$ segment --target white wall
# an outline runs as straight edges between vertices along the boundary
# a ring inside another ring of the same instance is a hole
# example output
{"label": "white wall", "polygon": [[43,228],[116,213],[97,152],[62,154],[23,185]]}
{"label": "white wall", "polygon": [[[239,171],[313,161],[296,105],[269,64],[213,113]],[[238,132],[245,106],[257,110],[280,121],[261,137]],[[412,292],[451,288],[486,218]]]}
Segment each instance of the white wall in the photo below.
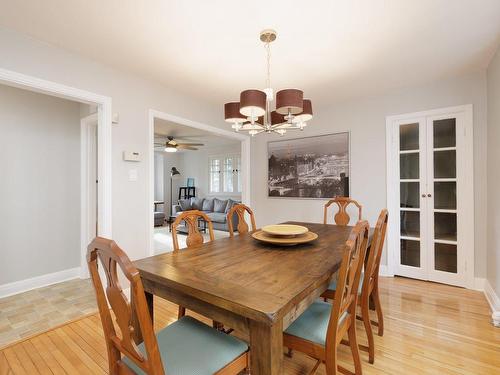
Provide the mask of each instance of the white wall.
{"label": "white wall", "polygon": [[[209,189],[209,158],[212,156],[228,154],[241,154],[241,142],[235,142],[235,143],[217,147],[205,148],[195,152],[186,152],[179,154],[179,169],[182,174],[181,180],[184,187],[189,176],[195,178],[195,185],[197,189],[197,197],[205,197],[210,196]],[[220,193],[212,195],[219,197],[230,197],[241,200],[241,194],[223,194]]]}
{"label": "white wall", "polygon": [[6,86],[0,85],[0,158],[2,162],[2,171],[0,182],[0,285],[80,266],[80,104],[73,102]]}
{"label": "white wall", "polygon": [[[290,133],[289,138],[332,133],[348,130],[351,135],[351,195],[364,205],[364,218],[374,223],[381,209],[386,207],[386,175],[385,132],[386,116],[438,108],[472,103],[474,107],[475,208],[475,239],[476,254],[475,275],[484,278],[486,274],[486,133],[486,78],[484,72],[413,88],[396,90],[376,97],[369,97],[343,102],[332,102],[330,109],[315,110],[315,117],[303,133]],[[252,202],[258,225],[294,220],[321,222],[324,201],[277,198],[267,198],[267,141],[279,139],[279,136],[257,136],[252,141]]]}
{"label": "white wall", "polygon": [[[172,91],[162,85],[102,65],[93,61],[13,32],[0,28],[0,67],[96,93],[112,97],[113,113],[119,113],[120,123],[113,126],[112,133],[112,223],[113,238],[133,259],[143,257],[147,254],[150,230],[148,226],[151,208],[148,202],[150,180],[147,154],[151,152],[148,137],[148,110],[152,108],[167,113],[212,125],[227,128],[221,115],[221,108],[207,105],[203,102]],[[139,151],[144,157],[140,163],[127,163],[122,161],[122,153],[125,149]],[[138,181],[128,181],[128,171],[133,168],[138,170]]]}
{"label": "white wall", "polygon": [[487,165],[488,175],[488,211],[487,230],[488,234],[487,241],[487,279],[489,283],[495,291],[498,297],[500,294],[500,48],[488,68],[487,75],[488,105],[488,144],[487,148],[488,152],[488,161]]}

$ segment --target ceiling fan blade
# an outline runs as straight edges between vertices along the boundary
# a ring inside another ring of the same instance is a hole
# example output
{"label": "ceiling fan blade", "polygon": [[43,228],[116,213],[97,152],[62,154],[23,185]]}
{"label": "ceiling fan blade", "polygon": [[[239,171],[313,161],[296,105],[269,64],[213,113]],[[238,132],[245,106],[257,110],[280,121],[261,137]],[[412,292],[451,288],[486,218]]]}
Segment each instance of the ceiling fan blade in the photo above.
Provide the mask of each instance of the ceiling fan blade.
{"label": "ceiling fan blade", "polygon": [[198,143],[177,143],[177,145],[182,146],[204,146],[204,144]]}
{"label": "ceiling fan blade", "polygon": [[193,150],[198,150],[198,148],[193,147],[185,145],[178,145],[177,149],[178,147],[178,149]]}

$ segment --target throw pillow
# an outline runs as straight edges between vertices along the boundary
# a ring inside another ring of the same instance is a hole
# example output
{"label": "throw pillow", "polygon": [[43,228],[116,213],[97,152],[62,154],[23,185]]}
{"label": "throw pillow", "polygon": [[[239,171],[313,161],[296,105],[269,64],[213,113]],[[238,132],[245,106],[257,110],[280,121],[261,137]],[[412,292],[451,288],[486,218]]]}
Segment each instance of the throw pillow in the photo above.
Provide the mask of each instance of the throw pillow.
{"label": "throw pillow", "polygon": [[237,202],[231,199],[228,199],[226,208],[225,213],[228,213],[229,211]]}
{"label": "throw pillow", "polygon": [[213,212],[214,210],[214,199],[205,199],[203,202],[202,210],[204,211],[208,211]]}
{"label": "throw pillow", "polygon": [[180,200],[179,201],[179,205],[181,206],[181,210],[183,211],[187,211],[192,209],[191,204],[191,200],[189,199],[182,199]]}
{"label": "throw pillow", "polygon": [[214,198],[214,212],[226,213],[225,212],[227,204],[227,200],[220,200],[216,198]]}
{"label": "throw pillow", "polygon": [[192,199],[191,197],[191,205],[192,209],[197,210],[202,210],[204,199],[202,198],[193,197]]}

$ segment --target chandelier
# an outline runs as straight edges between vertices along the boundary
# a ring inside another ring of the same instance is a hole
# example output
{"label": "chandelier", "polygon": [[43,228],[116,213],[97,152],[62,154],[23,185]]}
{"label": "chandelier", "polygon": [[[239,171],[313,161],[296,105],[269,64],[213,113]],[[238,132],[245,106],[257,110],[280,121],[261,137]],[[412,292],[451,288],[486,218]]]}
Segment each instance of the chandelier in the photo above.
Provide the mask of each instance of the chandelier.
{"label": "chandelier", "polygon": [[252,136],[263,132],[270,133],[277,133],[282,136],[289,130],[303,130],[307,124],[306,122],[312,119],[312,102],[308,99],[303,99],[303,91],[296,89],[284,89],[277,92],[276,97],[275,110],[271,110],[271,106],[273,99],[273,89],[271,88],[270,71],[270,61],[271,57],[270,44],[275,41],[277,35],[275,31],[269,29],[261,32],[260,39],[264,44],[267,55],[267,68],[266,87],[264,90],[250,89],[242,91],[240,95],[240,101],[227,103],[224,106],[225,121],[231,123],[233,128],[236,132],[241,131],[247,131]]}

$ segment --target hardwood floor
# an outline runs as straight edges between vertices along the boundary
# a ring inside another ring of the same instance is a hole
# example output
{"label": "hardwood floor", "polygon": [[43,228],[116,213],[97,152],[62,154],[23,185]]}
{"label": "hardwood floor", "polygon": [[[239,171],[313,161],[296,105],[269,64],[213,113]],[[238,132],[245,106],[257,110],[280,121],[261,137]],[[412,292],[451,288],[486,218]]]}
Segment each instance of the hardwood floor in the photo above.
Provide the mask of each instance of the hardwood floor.
{"label": "hardwood floor", "polygon": [[[375,365],[368,364],[366,352],[362,354],[363,374],[460,374],[483,375],[500,373],[500,330],[490,325],[490,315],[487,303],[482,293],[443,285],[400,278],[380,278],[381,296],[385,317],[385,337],[375,336]],[[92,315],[0,350],[0,375],[13,374],[107,374],[106,351],[98,315]],[[155,325],[157,329],[175,321],[177,314],[177,306],[156,298]],[[295,352],[292,359],[285,357],[285,373],[296,375],[308,374],[315,361]],[[339,356],[342,366],[352,368],[348,347],[341,347]],[[362,344],[366,342],[362,323],[358,321],[358,336]],[[318,374],[325,374],[324,366],[320,366]]]}

